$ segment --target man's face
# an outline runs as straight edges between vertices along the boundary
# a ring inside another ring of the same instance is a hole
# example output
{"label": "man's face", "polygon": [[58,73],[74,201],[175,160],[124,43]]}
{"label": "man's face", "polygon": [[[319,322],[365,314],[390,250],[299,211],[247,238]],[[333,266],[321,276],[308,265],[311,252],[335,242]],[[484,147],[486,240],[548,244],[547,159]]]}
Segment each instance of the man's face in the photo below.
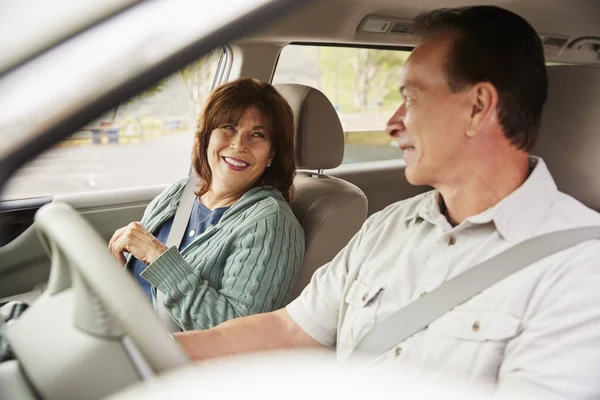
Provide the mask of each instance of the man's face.
{"label": "man's face", "polygon": [[467,138],[466,134],[472,110],[466,90],[453,94],[448,85],[445,69],[446,58],[454,39],[454,35],[446,33],[432,37],[421,44],[414,50],[402,69],[400,79],[401,83],[400,90],[403,98],[403,102],[387,123],[386,129],[389,135],[395,138],[404,153],[406,168],[405,172],[408,182],[414,185],[430,185],[435,187],[448,183],[457,178],[456,173],[460,164],[465,165],[464,152]]}

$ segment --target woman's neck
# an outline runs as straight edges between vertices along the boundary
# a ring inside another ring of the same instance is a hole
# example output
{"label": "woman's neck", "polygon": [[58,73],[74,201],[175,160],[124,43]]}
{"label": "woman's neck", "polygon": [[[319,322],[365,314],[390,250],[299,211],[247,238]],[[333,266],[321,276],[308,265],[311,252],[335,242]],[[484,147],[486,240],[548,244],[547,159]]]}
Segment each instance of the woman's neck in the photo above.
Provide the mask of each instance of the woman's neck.
{"label": "woman's neck", "polygon": [[219,208],[230,206],[236,202],[242,197],[238,194],[226,193],[219,193],[209,189],[205,194],[201,196],[201,201],[203,205],[212,210]]}

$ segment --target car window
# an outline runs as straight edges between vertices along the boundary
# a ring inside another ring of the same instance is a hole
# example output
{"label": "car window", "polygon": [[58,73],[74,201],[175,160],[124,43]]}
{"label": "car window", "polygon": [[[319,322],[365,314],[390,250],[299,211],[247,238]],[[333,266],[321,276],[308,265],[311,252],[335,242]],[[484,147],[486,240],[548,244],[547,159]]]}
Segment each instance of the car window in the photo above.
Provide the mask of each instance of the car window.
{"label": "car window", "polygon": [[165,184],[187,175],[196,122],[202,106],[213,86],[221,57],[227,54],[221,49],[217,49],[94,121],[82,127],[57,145],[50,149],[22,168],[8,181],[2,194],[2,200],[12,200],[54,195]]}
{"label": "car window", "polygon": [[410,51],[386,49],[328,46],[288,45],[282,49],[273,79],[273,83],[300,83],[319,89],[327,96],[337,111],[345,133],[345,151],[343,163],[354,163],[402,158],[402,151],[397,147],[397,143],[385,134],[385,124],[400,103],[399,84],[399,71],[409,55]]}

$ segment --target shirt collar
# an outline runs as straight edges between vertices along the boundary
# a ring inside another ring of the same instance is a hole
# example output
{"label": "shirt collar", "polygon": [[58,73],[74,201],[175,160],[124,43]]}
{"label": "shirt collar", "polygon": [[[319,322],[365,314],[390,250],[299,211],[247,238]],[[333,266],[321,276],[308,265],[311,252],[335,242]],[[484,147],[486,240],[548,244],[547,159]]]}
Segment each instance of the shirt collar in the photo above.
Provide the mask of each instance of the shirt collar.
{"label": "shirt collar", "polygon": [[438,191],[430,191],[424,195],[424,197],[419,204],[408,213],[405,218],[405,222],[406,226],[418,218],[422,219],[434,225],[442,227],[446,230],[451,229],[451,226],[444,215],[442,213],[440,209],[441,197]]}
{"label": "shirt collar", "polygon": [[[530,164],[533,169],[526,181],[516,190],[502,200],[496,205],[483,213],[489,213],[495,224],[497,229],[502,236],[509,241],[518,242],[529,238],[535,234],[555,199],[559,191],[545,163],[541,158],[530,156]],[[471,220],[475,219],[479,216],[474,216]]]}
{"label": "shirt collar", "polygon": [[[467,218],[463,224],[485,224],[493,222],[501,236],[507,240],[514,242],[519,242],[532,236],[538,229],[543,219],[555,198],[558,189],[543,160],[538,157],[530,156],[530,163],[532,171],[524,183],[518,188],[494,206],[477,215]],[[450,224],[440,210],[440,194],[435,190],[426,195],[420,205],[407,215],[406,220],[407,224],[418,217],[437,226],[448,229]]]}

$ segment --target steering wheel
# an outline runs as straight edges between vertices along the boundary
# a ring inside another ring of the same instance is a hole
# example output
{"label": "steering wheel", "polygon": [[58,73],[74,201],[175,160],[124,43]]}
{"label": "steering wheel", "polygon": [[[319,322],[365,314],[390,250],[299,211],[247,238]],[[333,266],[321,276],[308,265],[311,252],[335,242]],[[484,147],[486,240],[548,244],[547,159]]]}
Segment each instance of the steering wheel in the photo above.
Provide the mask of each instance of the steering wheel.
{"label": "steering wheel", "polygon": [[[54,374],[66,375],[76,370],[76,366],[67,371],[55,363],[42,366],[44,357],[50,358],[48,347],[56,343],[57,353],[78,352],[63,361],[81,363],[80,369],[100,369],[101,357],[112,357],[109,361],[112,369],[119,369],[122,364],[143,364],[146,373],[137,372],[137,379],[169,370],[189,363],[188,359],[156,314],[147,298],[128,272],[114,259],[107,249],[106,243],[89,223],[68,204],[57,202],[42,207],[36,215],[35,226],[40,239],[51,259],[51,267],[47,290],[7,332],[7,337],[16,356],[26,372],[36,386],[53,386],[47,376],[54,366]],[[47,314],[54,314],[55,323]],[[133,357],[128,347],[135,349]],[[119,377],[127,374],[118,372]]]}

